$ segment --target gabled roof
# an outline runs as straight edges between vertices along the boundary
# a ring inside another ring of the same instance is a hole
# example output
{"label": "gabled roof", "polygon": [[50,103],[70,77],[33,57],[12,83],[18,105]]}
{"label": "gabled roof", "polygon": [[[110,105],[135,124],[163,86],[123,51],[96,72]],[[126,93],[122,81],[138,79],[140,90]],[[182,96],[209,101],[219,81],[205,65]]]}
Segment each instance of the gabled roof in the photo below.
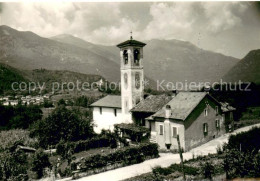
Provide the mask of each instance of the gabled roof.
{"label": "gabled roof", "polygon": [[117,45],[118,48],[121,48],[129,46],[133,46],[144,47],[146,44],[136,40],[131,39],[129,40],[128,40]]}
{"label": "gabled roof", "polygon": [[[207,94],[208,93],[202,92],[179,92],[170,102],[166,103],[171,106],[172,114],[170,118],[174,119],[185,120],[190,114],[197,106],[203,99]],[[165,109],[166,105],[165,106],[153,115],[151,116],[156,117],[165,117]]]}
{"label": "gabled roof", "polygon": [[106,97],[102,98],[90,105],[92,107],[104,107],[117,108],[121,108],[121,96],[113,95],[107,95]]}
{"label": "gabled roof", "polygon": [[129,111],[133,112],[142,112],[151,113],[155,113],[171,100],[172,98],[173,97],[169,96],[163,94],[161,95],[151,95],[149,96],[144,100],[137,104],[134,108]]}

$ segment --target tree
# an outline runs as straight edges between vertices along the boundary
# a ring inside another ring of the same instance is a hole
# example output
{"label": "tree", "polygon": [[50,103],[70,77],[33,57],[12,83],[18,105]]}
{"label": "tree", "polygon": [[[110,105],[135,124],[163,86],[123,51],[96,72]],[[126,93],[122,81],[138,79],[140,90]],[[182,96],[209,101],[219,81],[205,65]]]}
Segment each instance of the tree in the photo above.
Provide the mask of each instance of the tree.
{"label": "tree", "polygon": [[80,115],[80,112],[76,111],[72,111],[65,108],[65,106],[59,106],[53,111],[51,115],[48,116],[45,120],[41,120],[37,122],[37,123],[33,125],[30,131],[30,135],[34,137],[37,137],[39,141],[39,145],[42,147],[47,148],[48,145],[56,145],[60,140],[69,141],[76,141],[91,138],[94,134],[93,127],[92,123],[88,120],[84,119],[82,115]]}
{"label": "tree", "polygon": [[43,174],[44,168],[52,166],[51,165],[49,161],[48,155],[45,153],[44,153],[42,149],[40,149],[36,151],[33,157],[32,166],[32,170],[36,172],[39,179],[40,178],[44,175]]}
{"label": "tree", "polygon": [[17,152],[10,149],[11,150],[6,150],[0,153],[0,180],[19,180],[18,178],[21,174],[26,175],[27,175],[28,165],[27,159],[27,155],[23,152],[21,151],[17,151]]}

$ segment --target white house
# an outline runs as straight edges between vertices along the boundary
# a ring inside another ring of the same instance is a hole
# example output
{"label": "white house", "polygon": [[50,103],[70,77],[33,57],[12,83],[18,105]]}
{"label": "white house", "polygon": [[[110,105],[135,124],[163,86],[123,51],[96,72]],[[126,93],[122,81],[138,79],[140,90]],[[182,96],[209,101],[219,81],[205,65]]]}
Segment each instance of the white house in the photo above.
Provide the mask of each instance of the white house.
{"label": "white house", "polygon": [[92,104],[91,107],[93,107],[93,118],[95,126],[94,125],[94,130],[96,133],[100,133],[102,129],[109,130],[113,131],[114,127],[114,124],[121,123],[122,116],[121,109],[121,96],[109,95],[105,97]]}

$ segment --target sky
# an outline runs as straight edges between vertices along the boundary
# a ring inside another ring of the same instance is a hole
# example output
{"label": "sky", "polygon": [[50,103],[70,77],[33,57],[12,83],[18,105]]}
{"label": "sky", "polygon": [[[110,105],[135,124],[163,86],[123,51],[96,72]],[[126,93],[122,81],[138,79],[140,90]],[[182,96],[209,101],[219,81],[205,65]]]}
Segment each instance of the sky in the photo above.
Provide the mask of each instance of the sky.
{"label": "sky", "polygon": [[0,25],[6,25],[21,31],[31,31],[43,37],[49,37],[61,34],[70,34],[96,44],[110,45],[114,45],[128,39],[132,30],[134,39],[144,41],[148,41],[154,39],[176,39],[190,42],[202,49],[209,50],[238,58],[243,58],[251,49],[260,49],[260,5],[253,2],[149,2],[105,2],[101,3],[95,2],[28,2],[14,3],[8,2],[0,3]]}

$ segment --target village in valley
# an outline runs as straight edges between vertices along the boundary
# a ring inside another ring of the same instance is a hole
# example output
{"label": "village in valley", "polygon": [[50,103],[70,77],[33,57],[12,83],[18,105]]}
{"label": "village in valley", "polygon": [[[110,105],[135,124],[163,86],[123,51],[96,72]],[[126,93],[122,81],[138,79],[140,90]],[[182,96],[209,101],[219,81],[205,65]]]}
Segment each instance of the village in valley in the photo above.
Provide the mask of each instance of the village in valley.
{"label": "village in valley", "polygon": [[[91,43],[74,36],[65,34],[44,38],[31,31],[22,31],[0,22],[0,180],[13,181],[40,180],[44,181],[65,180],[109,180],[141,181],[152,180],[156,181],[173,180],[215,180],[254,179],[260,178],[260,109],[260,50],[256,48],[239,59],[199,48],[189,42],[180,40],[154,39],[142,40],[141,35],[127,28],[129,32],[114,45],[102,45]],[[20,84],[31,85],[45,85],[43,89],[39,88],[18,90]],[[8,3],[0,3],[0,16],[7,17]],[[143,4],[149,6],[153,14],[157,4]],[[166,8],[172,4],[162,3],[156,8]],[[247,3],[236,6],[245,12]],[[181,88],[174,86],[172,82],[186,85]],[[260,5],[252,3],[252,7]],[[14,90],[14,82],[18,86]],[[106,34],[112,37],[116,35]],[[75,3],[74,8],[79,5]]]}

